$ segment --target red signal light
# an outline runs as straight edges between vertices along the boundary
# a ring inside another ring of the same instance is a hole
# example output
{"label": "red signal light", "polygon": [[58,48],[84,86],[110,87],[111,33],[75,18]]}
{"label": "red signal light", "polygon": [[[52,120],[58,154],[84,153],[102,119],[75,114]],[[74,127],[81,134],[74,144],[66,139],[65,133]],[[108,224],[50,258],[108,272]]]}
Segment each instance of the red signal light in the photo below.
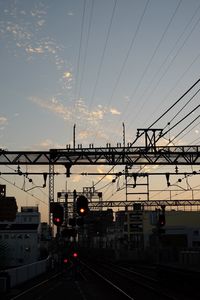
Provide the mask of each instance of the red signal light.
{"label": "red signal light", "polygon": [[68,263],[68,259],[66,258],[64,258],[63,261],[64,264]]}
{"label": "red signal light", "polygon": [[53,203],[51,207],[51,211],[53,215],[53,223],[57,226],[61,226],[64,220],[64,209],[62,205],[60,203],[56,202],[57,203]]}
{"label": "red signal light", "polygon": [[59,223],[60,223],[60,218],[56,217],[54,218],[54,222]]}
{"label": "red signal light", "polygon": [[76,252],[74,252],[73,255],[74,258],[77,258],[78,257],[78,253]]}
{"label": "red signal light", "polygon": [[161,227],[165,226],[166,222],[164,213],[163,215],[162,213],[160,216],[159,214],[158,225]]}

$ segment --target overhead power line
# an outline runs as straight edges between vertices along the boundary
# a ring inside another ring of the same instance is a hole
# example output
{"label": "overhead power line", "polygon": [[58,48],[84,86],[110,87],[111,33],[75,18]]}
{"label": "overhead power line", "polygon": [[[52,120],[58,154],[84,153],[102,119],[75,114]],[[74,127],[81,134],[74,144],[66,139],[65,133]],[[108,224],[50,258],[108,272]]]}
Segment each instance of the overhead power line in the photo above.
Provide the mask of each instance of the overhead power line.
{"label": "overhead power line", "polygon": [[166,126],[170,124],[171,124],[172,121],[179,115],[182,110],[183,112],[183,110],[195,97],[200,91],[200,89],[198,89],[195,93],[186,103],[175,115],[168,123]]}
{"label": "overhead power line", "polygon": [[[199,114],[193,121],[192,121],[183,129],[171,140],[170,141],[168,144],[171,142],[172,142],[182,133],[194,123],[200,116]],[[193,112],[192,110],[191,114]],[[198,108],[200,105],[197,107]]]}
{"label": "overhead power line", "polygon": [[133,36],[129,47],[123,62],[119,73],[113,89],[111,95],[109,103],[108,101],[108,107],[111,103],[114,95],[114,93],[118,85],[120,80],[125,67],[131,52],[131,51],[133,48],[136,38],[142,23],[145,14],[150,0],[147,0],[146,4],[145,5],[144,9],[138,23],[135,31]]}
{"label": "overhead power line", "polygon": [[103,63],[107,46],[108,44],[109,39],[112,25],[115,12],[117,1],[118,0],[115,0],[110,21],[106,37],[106,39],[103,50],[99,65],[95,82],[94,87],[93,89],[90,103],[89,108],[91,107],[94,100],[95,95],[96,91],[100,76]]}
{"label": "overhead power line", "polygon": [[141,112],[145,104],[148,100],[155,92],[161,81],[167,73],[175,60],[178,56],[180,52],[183,48],[197,26],[200,21],[200,16],[197,20],[190,31],[185,38],[181,45],[177,50],[174,56],[171,58],[169,63],[167,67],[164,70],[164,65],[166,65],[167,60],[170,58],[173,52],[184,34],[198,12],[200,8],[200,4],[198,8],[193,15],[190,20],[185,27],[183,31],[179,36],[175,43],[162,63],[159,67],[157,71],[152,77],[151,81],[149,85],[144,91],[142,95],[143,98],[145,94],[149,90],[151,85],[155,79],[157,75],[158,74],[162,71],[163,71],[161,76],[158,80],[156,84],[152,87],[151,92],[146,97],[146,99],[141,106],[139,112],[138,110],[137,116]]}
{"label": "overhead power line", "polygon": [[84,53],[83,62],[82,74],[81,76],[79,88],[78,94],[78,98],[79,100],[80,96],[82,85],[83,80],[85,71],[86,60],[87,58],[88,47],[90,36],[90,34],[92,26],[92,21],[94,6],[94,0],[92,0],[91,10],[90,11],[89,22],[87,34],[86,41],[86,45]]}
{"label": "overhead power line", "polygon": [[75,100],[77,96],[78,77],[79,77],[80,62],[81,52],[82,47],[83,31],[85,15],[86,0],[84,0],[83,13],[82,15],[81,30],[80,42],[79,47],[78,57],[77,66],[76,77],[75,92]]}
{"label": "overhead power line", "polygon": [[147,128],[151,128],[159,121],[174,107],[194,88],[200,81],[200,79],[198,79],[183,95],[173,104],[158,118]]}

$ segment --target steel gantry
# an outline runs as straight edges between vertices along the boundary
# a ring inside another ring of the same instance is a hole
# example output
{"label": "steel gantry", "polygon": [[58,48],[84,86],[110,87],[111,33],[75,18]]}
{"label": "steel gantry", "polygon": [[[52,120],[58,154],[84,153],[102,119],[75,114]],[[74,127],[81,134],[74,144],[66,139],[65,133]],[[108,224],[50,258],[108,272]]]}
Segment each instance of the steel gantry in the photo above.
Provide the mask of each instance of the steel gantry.
{"label": "steel gantry", "polygon": [[[152,209],[157,207],[166,206],[176,207],[179,206],[196,206],[200,205],[200,199],[195,199],[197,200],[154,200],[138,201],[134,202],[134,203],[139,204],[143,207],[148,208],[148,207]],[[110,201],[101,201],[103,202],[93,200],[93,201],[89,203],[89,208],[93,210],[99,210],[104,207],[105,208],[120,208],[118,207],[125,208],[133,208],[133,202],[134,201],[122,201],[116,200]],[[72,202],[69,202],[69,209],[72,210]]]}
{"label": "steel gantry", "polygon": [[0,149],[0,165],[64,165],[68,170],[73,165],[130,165],[128,166],[138,165],[200,165],[200,145],[195,146],[159,146],[151,148],[143,147],[114,147],[82,148],[77,148],[73,149],[69,148],[63,149],[51,149],[48,151],[11,151]]}
{"label": "steel gantry", "polygon": [[[94,148],[92,144],[89,148],[84,148],[80,145],[76,148],[67,147],[64,149],[51,149],[47,151],[12,151],[1,149],[0,152],[0,165],[18,165],[18,167],[22,165],[45,165],[49,166],[49,201],[50,203],[54,201],[54,165],[63,165],[66,169],[66,176],[70,177],[70,168],[75,165],[111,165],[113,166],[122,165],[131,167],[135,165],[200,165],[200,146],[156,146],[153,142],[152,145],[145,145],[145,147],[135,147],[131,146],[123,147],[111,147],[109,143],[107,147],[102,147]],[[116,205],[112,201],[105,204],[109,207]],[[100,206],[105,205],[104,201],[101,201]],[[123,206],[129,204],[122,201]],[[195,203],[190,201],[189,205],[193,205]],[[152,203],[152,205],[158,205],[158,203]],[[117,204],[120,207],[121,203],[118,202]],[[148,201],[149,206],[151,201]]]}

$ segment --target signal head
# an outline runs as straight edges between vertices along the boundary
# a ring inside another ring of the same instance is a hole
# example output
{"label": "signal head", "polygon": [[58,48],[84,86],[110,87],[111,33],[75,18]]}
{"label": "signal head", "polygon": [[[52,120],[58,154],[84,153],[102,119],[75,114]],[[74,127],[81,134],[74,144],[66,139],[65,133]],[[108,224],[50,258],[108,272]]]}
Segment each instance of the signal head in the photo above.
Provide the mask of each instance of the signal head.
{"label": "signal head", "polygon": [[160,214],[159,217],[158,221],[158,225],[161,227],[165,226],[166,223],[165,216],[164,214]]}
{"label": "signal head", "polygon": [[77,212],[79,216],[83,216],[87,214],[88,212],[88,199],[84,196],[82,195],[78,197],[77,200],[76,204]]}
{"label": "signal head", "polygon": [[76,252],[74,252],[73,255],[74,258],[77,258],[78,257],[78,253]]}
{"label": "signal head", "polygon": [[64,220],[64,210],[63,206],[59,203],[54,203],[52,207],[53,221],[53,223],[57,226],[61,226]]}

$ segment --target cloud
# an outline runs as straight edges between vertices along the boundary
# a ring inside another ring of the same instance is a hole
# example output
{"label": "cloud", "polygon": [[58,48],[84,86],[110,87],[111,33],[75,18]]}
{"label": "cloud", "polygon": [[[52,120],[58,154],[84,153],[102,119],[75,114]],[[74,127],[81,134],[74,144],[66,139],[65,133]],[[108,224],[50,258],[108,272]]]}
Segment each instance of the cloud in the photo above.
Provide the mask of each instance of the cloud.
{"label": "cloud", "polygon": [[38,26],[43,26],[45,24],[45,20],[40,20],[37,22]]}
{"label": "cloud", "polygon": [[116,115],[120,115],[122,113],[120,112],[116,109],[115,108],[111,108],[110,110],[111,114]]}
{"label": "cloud", "polygon": [[[101,165],[103,166],[99,166],[97,167],[97,171],[99,174],[106,173],[107,172],[105,166]],[[113,175],[109,175],[109,174],[105,176],[102,180],[108,181],[112,181],[113,177]],[[98,177],[101,178],[103,177]]]}
{"label": "cloud", "polygon": [[81,175],[73,175],[72,180],[73,183],[79,183],[81,180]]}
{"label": "cloud", "polygon": [[52,147],[53,146],[53,142],[51,140],[47,139],[43,141],[40,143],[40,146],[42,146],[42,148],[48,149]]}
{"label": "cloud", "polygon": [[[26,53],[27,57],[26,58],[28,61],[34,59],[37,55],[41,55],[45,56],[52,55],[51,61],[55,63],[56,68],[59,70],[64,70],[66,66],[65,58],[60,56],[60,51],[62,51],[64,47],[62,45],[58,44],[56,40],[51,38],[50,36],[46,36],[46,31],[43,31],[44,26],[48,18],[47,9],[49,8],[43,3],[38,3],[32,5],[28,5],[28,8],[21,9],[21,6],[15,5],[10,5],[9,1],[4,1],[3,17],[0,23],[0,32],[1,38],[4,38],[4,44],[8,43],[9,51],[13,52],[15,56]],[[65,86],[65,88],[69,89],[69,86]],[[12,45],[10,41],[14,42]],[[21,48],[23,51],[19,52]]]}
{"label": "cloud", "polygon": [[28,53],[35,53],[40,54],[44,53],[44,49],[42,47],[38,47],[34,48],[30,46],[28,47],[24,50]]}
{"label": "cloud", "polygon": [[102,109],[102,110],[99,109],[94,111],[88,112],[88,120],[92,121],[101,120],[102,120],[105,114],[105,110]]}
{"label": "cloud", "polygon": [[0,116],[0,125],[3,125],[7,123],[7,118],[2,116]]}
{"label": "cloud", "polygon": [[[63,73],[63,74],[59,81],[61,82],[62,86],[63,89],[67,89],[68,90],[72,89],[73,85],[72,86],[73,82],[73,75],[71,71],[66,71],[64,72]],[[62,63],[61,61],[57,64],[57,68],[60,70],[62,70],[62,65],[64,65],[64,60]]]}
{"label": "cloud", "polygon": [[42,141],[38,144],[32,146],[34,147],[31,147],[32,151],[34,149],[39,149],[48,150],[54,148],[58,149],[65,148],[65,146],[54,142],[50,139],[46,139]]}
{"label": "cloud", "polygon": [[66,14],[69,16],[74,16],[74,13],[71,11],[70,11]]}
{"label": "cloud", "polygon": [[72,73],[68,71],[66,71],[65,73],[64,71],[63,78],[68,79],[72,77]]}
{"label": "cloud", "polygon": [[77,100],[74,105],[68,106],[65,105],[60,102],[56,97],[52,97],[52,99],[50,100],[46,100],[41,98],[35,97],[31,96],[33,97],[30,97],[30,100],[39,106],[43,108],[47,109],[52,112],[63,118],[65,120],[73,120],[71,119],[85,120],[90,122],[95,125],[97,121],[102,120],[106,113],[107,113],[106,109],[100,107],[92,111],[89,111],[86,106],[83,100],[81,99]]}
{"label": "cloud", "polygon": [[83,130],[78,133],[78,138],[82,140],[88,138],[90,136],[92,136],[92,132],[88,130]]}
{"label": "cloud", "polygon": [[128,103],[130,102],[130,97],[128,96],[124,96],[124,101]]}
{"label": "cloud", "polygon": [[[65,104],[60,102],[62,101],[57,98],[61,95],[53,97],[49,100],[31,96],[30,100],[40,107],[51,112],[60,118],[67,122],[72,122],[77,123],[79,128],[76,135],[80,143],[87,142],[91,143],[91,140],[98,140],[99,142],[104,140],[108,141],[110,137],[110,132],[112,135],[116,131],[115,128],[112,128],[112,125],[105,129],[107,122],[111,125],[110,120],[111,117],[120,114],[115,108],[112,108],[112,112],[110,117],[110,109],[105,106],[99,105],[92,110],[89,109],[83,99],[78,99],[73,103],[69,102]],[[115,134],[119,135],[118,130]]]}
{"label": "cloud", "polygon": [[52,112],[59,116],[60,116],[65,120],[70,120],[72,114],[67,107],[66,107],[61,103],[54,97],[50,100],[51,101],[46,100],[36,97],[30,97],[30,100],[35,103],[39,106],[43,108],[47,109]]}

